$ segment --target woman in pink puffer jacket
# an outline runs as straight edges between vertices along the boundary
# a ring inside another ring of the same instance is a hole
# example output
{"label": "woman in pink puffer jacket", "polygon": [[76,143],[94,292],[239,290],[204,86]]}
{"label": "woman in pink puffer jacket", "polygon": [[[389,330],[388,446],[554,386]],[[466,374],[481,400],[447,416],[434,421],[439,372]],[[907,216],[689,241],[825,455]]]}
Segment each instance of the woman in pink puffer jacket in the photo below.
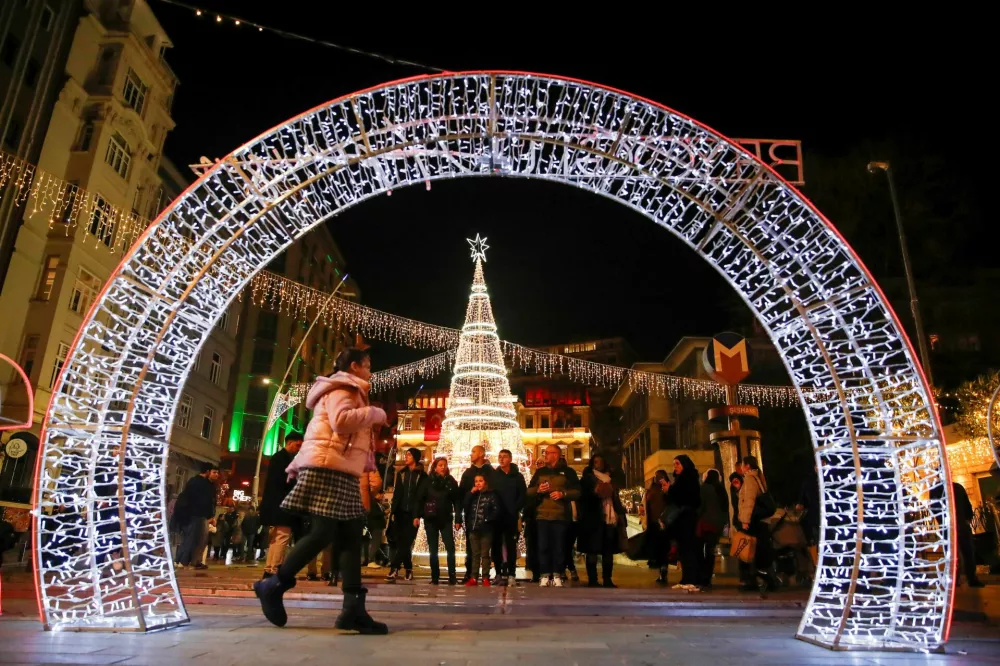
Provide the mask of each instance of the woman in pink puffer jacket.
{"label": "woman in pink puffer jacket", "polygon": [[282,509],[295,513],[308,514],[312,525],[308,535],[296,543],[275,575],[253,584],[266,618],[277,626],[285,626],[287,619],[282,598],[285,591],[294,587],[296,574],[329,545],[334,545],[334,560],[343,578],[343,609],[335,624],[338,629],[355,630],[365,634],[386,634],[387,626],[372,619],[365,610],[366,589],[361,586],[361,560],[362,534],[367,513],[362,500],[360,479],[374,470],[372,427],[387,423],[383,409],[369,405],[368,397],[371,363],[367,351],[349,347],[337,357],[334,375],[319,378],[309,391],[305,406],[314,411],[301,449],[286,470],[297,479],[296,485],[281,504]]}

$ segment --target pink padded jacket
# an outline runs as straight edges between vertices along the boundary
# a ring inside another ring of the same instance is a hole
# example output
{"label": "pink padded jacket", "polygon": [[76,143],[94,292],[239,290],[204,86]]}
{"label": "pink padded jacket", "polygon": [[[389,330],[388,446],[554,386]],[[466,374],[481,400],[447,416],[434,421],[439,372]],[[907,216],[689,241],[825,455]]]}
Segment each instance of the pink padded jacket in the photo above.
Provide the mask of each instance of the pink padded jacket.
{"label": "pink padded jacket", "polygon": [[312,419],[308,425],[302,446],[288,472],[294,474],[298,469],[323,468],[338,470],[360,478],[364,472],[369,453],[373,445],[372,426],[386,422],[386,414],[382,409],[368,405],[369,383],[347,372],[338,372],[329,377],[320,377],[311,388],[306,399],[306,406],[313,411]]}

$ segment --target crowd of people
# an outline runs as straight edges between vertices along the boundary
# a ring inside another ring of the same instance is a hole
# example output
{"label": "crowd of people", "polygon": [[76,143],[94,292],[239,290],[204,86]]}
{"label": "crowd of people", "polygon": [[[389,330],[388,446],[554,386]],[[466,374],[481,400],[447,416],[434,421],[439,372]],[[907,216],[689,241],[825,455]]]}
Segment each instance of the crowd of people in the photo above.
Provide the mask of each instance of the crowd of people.
{"label": "crowd of people", "polygon": [[[342,583],[344,606],[334,626],[367,634],[385,634],[389,628],[367,614],[360,567],[388,565],[387,583],[414,579],[413,546],[421,522],[425,526],[432,584],[458,585],[456,536],[464,533],[464,586],[508,585],[515,573],[521,536],[526,546],[526,567],[540,587],[563,587],[567,580],[578,581],[574,551],[585,556],[587,585],[613,588],[614,555],[625,552],[659,570],[658,583],[667,583],[668,564],[679,564],[682,579],[673,587],[693,592],[712,588],[718,542],[725,533],[755,538],[755,553],[740,565],[741,586],[748,590],[775,588],[769,519],[776,512],[765,477],[755,456],[744,457],[730,476],[728,494],[719,471],[711,468],[701,475],[688,455],[676,456],[672,472],[658,470],[642,502],[647,523],[637,552],[626,533],[626,510],[620,498],[624,477],[602,454],[594,455],[581,475],[568,465],[559,446],[549,446],[527,482],[507,449],[499,452],[495,468],[486,458],[486,446],[473,446],[467,470],[456,481],[445,458],[434,459],[426,469],[419,448],[405,450],[403,468],[393,475],[391,507],[386,507],[374,446],[377,429],[386,425],[386,413],[368,400],[371,359],[366,351],[352,348],[339,354],[334,375],[317,379],[305,401],[313,416],[305,434],[290,433],[270,462],[259,515],[232,511],[215,518],[215,469],[209,466],[189,483],[174,506],[174,521],[183,534],[177,565],[201,567],[210,532],[216,558],[225,559],[228,547],[237,547],[241,555],[252,558],[258,532],[267,556],[262,579],[253,585],[266,618],[279,627],[288,622],[282,598],[304,568],[314,581],[319,561],[331,584]],[[810,517],[818,516],[819,496],[814,492],[803,495]],[[820,525],[813,519],[802,526],[816,538]],[[443,579],[438,557],[444,547],[448,578]]]}

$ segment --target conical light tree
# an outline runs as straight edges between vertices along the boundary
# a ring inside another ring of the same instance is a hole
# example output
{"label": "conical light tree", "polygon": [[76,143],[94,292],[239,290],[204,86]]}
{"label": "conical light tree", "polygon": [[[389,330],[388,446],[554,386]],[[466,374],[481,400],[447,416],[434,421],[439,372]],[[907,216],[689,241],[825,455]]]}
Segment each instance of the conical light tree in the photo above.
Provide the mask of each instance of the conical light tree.
{"label": "conical light tree", "polygon": [[469,459],[472,447],[482,444],[490,461],[496,464],[501,449],[511,450],[515,465],[524,467],[528,461],[514,404],[518,398],[512,395],[499,338],[483,273],[483,264],[487,248],[486,239],[477,235],[475,240],[469,240],[475,265],[474,277],[464,325],[461,332],[451,384],[449,405],[446,410],[436,454],[447,458],[454,473],[458,476],[470,465]]}

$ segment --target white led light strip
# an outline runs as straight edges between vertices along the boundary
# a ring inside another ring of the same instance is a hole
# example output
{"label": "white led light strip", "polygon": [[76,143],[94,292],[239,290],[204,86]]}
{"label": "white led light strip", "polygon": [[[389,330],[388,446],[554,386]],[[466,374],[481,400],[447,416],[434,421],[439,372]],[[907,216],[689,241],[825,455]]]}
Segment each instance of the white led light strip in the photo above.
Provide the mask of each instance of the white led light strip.
{"label": "white led light strip", "polygon": [[[258,271],[309,229],[355,205],[403,186],[468,176],[519,176],[560,182],[618,201],[672,232],[724,276],[767,328],[798,390],[830,397],[803,402],[821,475],[824,516],[816,582],[797,635],[825,646],[846,649],[936,649],[948,639],[954,579],[950,488],[940,423],[910,346],[883,296],[846,242],[799,193],[731,141],[674,111],[628,94],[571,79],[518,73],[482,72],[414,78],[363,91],[315,108],[239,148],[212,168],[164,212],[129,251],[88,314],[56,383],[45,420],[36,486],[36,573],[42,618],[47,628],[152,630],[188,620],[172,571],[165,520],[164,475],[172,419],[191,364],[221,313]],[[107,565],[121,553],[120,570]]]}

